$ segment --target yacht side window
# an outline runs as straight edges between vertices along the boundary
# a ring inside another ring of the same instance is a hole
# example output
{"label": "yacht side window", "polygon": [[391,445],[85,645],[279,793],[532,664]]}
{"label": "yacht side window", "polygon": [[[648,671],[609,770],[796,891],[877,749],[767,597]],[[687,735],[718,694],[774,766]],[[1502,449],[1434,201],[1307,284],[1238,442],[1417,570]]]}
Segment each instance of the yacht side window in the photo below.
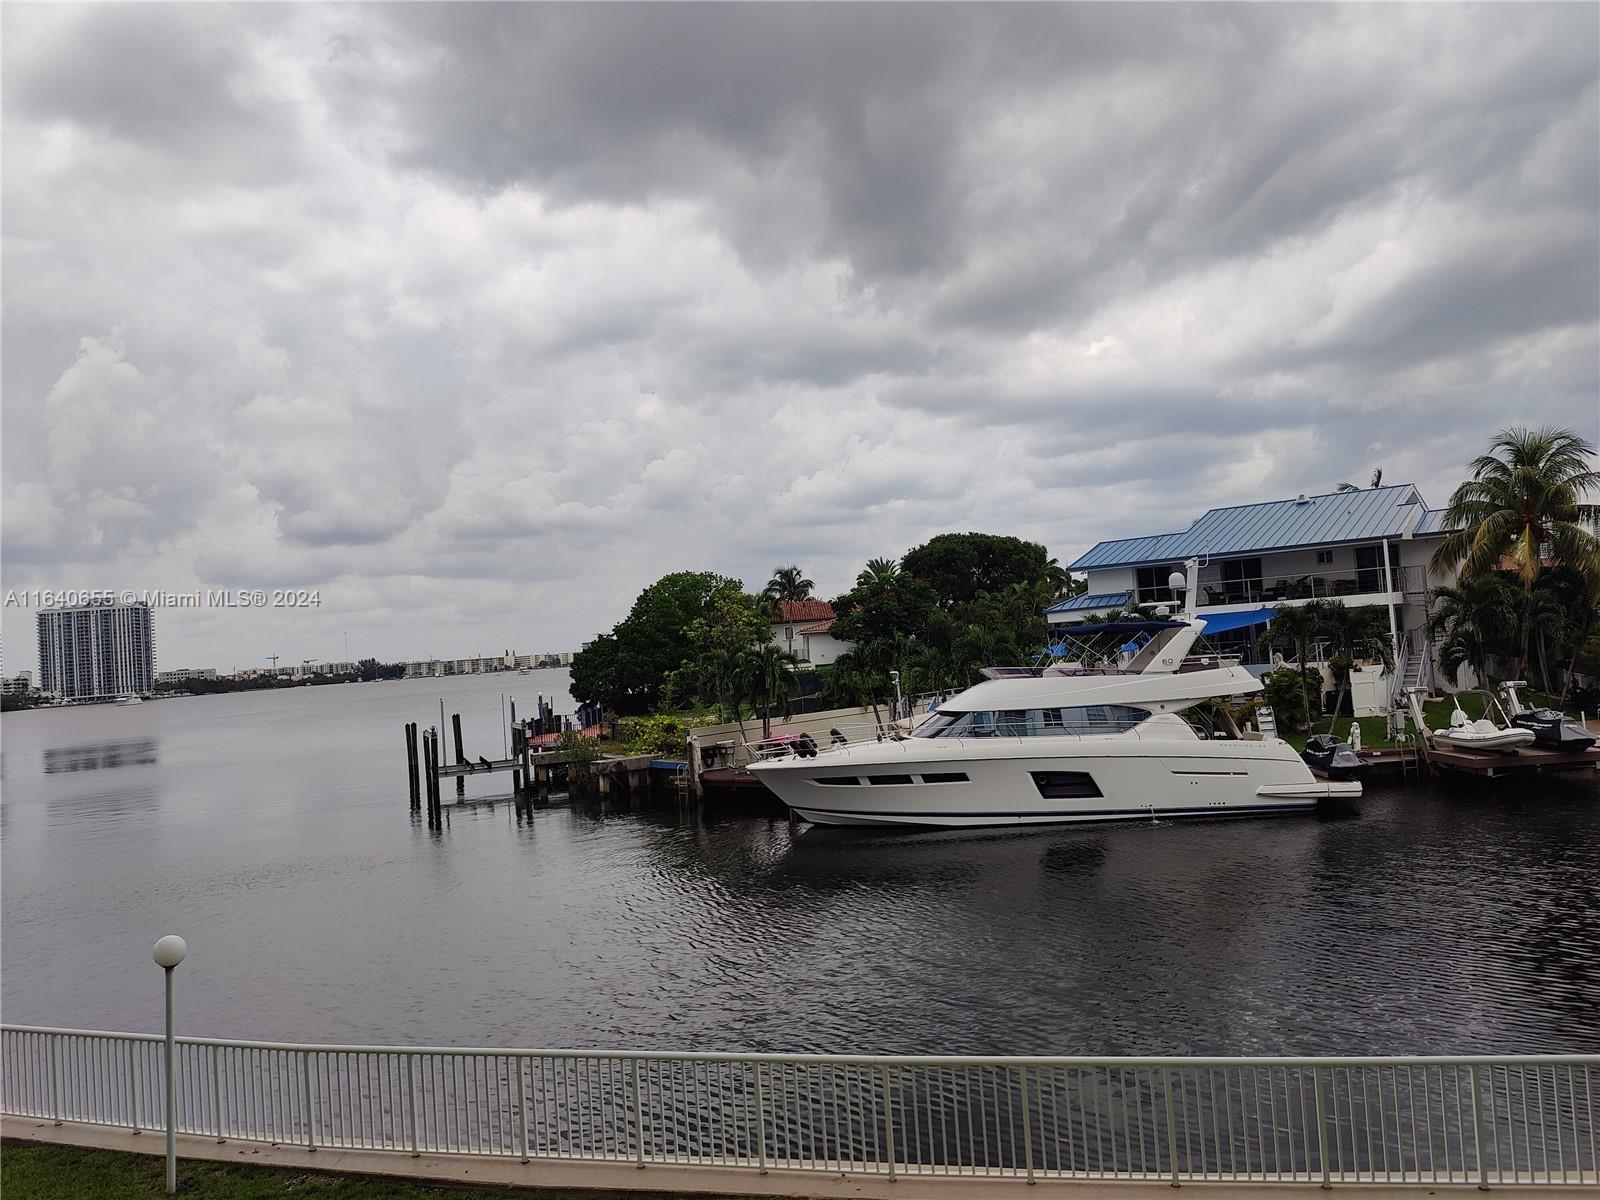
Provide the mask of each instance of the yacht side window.
{"label": "yacht side window", "polygon": [[928,719],[913,732],[915,737],[1009,737],[1052,736],[1120,733],[1140,724],[1151,716],[1146,710],[1126,705],[1097,705],[1093,706],[1045,709],[984,711],[958,713],[943,710]]}

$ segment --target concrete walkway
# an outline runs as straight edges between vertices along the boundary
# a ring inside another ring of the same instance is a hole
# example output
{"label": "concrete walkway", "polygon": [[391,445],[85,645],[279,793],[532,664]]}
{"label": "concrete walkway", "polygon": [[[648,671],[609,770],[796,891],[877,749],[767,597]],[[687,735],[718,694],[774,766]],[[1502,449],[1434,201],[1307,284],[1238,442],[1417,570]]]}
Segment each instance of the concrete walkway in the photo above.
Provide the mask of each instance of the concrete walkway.
{"label": "concrete walkway", "polygon": [[[642,1170],[627,1163],[537,1162],[523,1164],[514,1158],[490,1158],[402,1152],[305,1148],[249,1142],[219,1143],[209,1136],[179,1135],[180,1179],[183,1158],[412,1180],[442,1185],[590,1190],[600,1194],[665,1193],[692,1196],[854,1198],[861,1200],[1132,1200],[1172,1200],[1174,1189],[1161,1183],[1044,1181],[1031,1186],[1019,1179],[950,1178],[946,1179],[864,1177],[782,1170],[762,1174],[750,1169],[652,1165]],[[135,1135],[126,1130],[7,1116],[0,1119],[0,1140],[23,1140],[157,1155],[164,1154],[164,1135],[158,1130]],[[1179,1191],[1193,1200],[1315,1200],[1328,1194],[1316,1185],[1186,1183]],[[1479,1194],[1471,1185],[1352,1185],[1333,1189],[1368,1200],[1417,1200],[1422,1196],[1453,1196],[1463,1200]],[[1600,1197],[1600,1187],[1494,1188],[1493,1196],[1505,1200],[1530,1200],[1534,1197]]]}

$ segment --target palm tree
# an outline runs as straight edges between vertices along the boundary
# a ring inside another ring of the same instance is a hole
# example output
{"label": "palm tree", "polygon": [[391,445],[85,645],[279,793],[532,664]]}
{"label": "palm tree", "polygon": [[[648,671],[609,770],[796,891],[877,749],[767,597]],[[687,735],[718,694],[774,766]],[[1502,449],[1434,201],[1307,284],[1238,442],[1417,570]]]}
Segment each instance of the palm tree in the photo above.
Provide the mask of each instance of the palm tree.
{"label": "palm tree", "polygon": [[1515,629],[1519,619],[1514,588],[1502,574],[1479,577],[1463,577],[1453,586],[1443,586],[1433,590],[1431,607],[1426,626],[1429,637],[1439,642],[1440,664],[1452,682],[1458,682],[1460,667],[1471,666],[1481,686],[1489,680],[1489,658],[1506,642],[1507,632]]}
{"label": "palm tree", "polygon": [[785,718],[792,710],[791,703],[796,679],[794,665],[797,660],[789,653],[770,641],[749,652],[747,660],[747,676],[752,684],[752,695],[761,705],[763,728],[763,740],[771,739],[771,713],[776,702]]}
{"label": "palm tree", "polygon": [[[1381,467],[1373,469],[1368,486],[1372,489],[1378,489],[1381,485],[1383,471]],[[1334,490],[1339,493],[1352,493],[1363,490],[1356,485],[1346,481],[1338,484]]]}
{"label": "palm tree", "polygon": [[1386,611],[1378,606],[1346,606],[1341,600],[1319,601],[1321,610],[1318,616],[1322,634],[1330,645],[1330,658],[1338,683],[1329,730],[1340,713],[1355,658],[1378,659],[1389,672],[1394,671],[1394,659]]}
{"label": "palm tree", "polygon": [[897,560],[889,558],[873,558],[868,561],[863,571],[859,573],[856,582],[859,588],[870,584],[890,582],[899,577],[899,568]]}
{"label": "palm tree", "polygon": [[811,579],[805,578],[801,569],[796,564],[776,568],[762,593],[763,597],[774,603],[788,602],[812,599],[815,584]]}
{"label": "palm tree", "polygon": [[[1600,507],[1587,502],[1587,495],[1600,489],[1600,472],[1594,469],[1595,445],[1568,429],[1511,427],[1496,434],[1488,452],[1471,463],[1472,478],[1456,487],[1443,521],[1451,529],[1431,558],[1431,567],[1440,574],[1459,568],[1463,576],[1483,576],[1507,564],[1521,582],[1529,607],[1534,584],[1548,558],[1573,569],[1593,584],[1600,582]],[[1532,622],[1524,618],[1517,668],[1520,675],[1526,669]]]}
{"label": "palm tree", "polygon": [[1306,699],[1308,721],[1311,713],[1320,711],[1321,700],[1319,687],[1314,708],[1307,664],[1312,655],[1315,643],[1325,635],[1325,611],[1329,601],[1313,600],[1304,604],[1278,606],[1267,627],[1257,640],[1257,647],[1263,653],[1270,654],[1274,644],[1286,644],[1290,647],[1300,675],[1302,693]]}
{"label": "palm tree", "polygon": [[1052,602],[1067,599],[1087,589],[1086,581],[1075,580],[1067,569],[1061,566],[1056,558],[1052,557],[1046,563],[1043,579],[1050,589]]}

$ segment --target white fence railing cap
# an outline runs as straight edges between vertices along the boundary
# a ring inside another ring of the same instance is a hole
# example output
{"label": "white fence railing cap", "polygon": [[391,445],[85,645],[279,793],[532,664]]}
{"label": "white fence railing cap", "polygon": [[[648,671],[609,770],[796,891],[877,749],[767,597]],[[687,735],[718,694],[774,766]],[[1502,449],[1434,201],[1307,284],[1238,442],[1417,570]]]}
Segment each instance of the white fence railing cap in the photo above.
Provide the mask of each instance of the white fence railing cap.
{"label": "white fence railing cap", "polygon": [[[472,1047],[296,1043],[180,1036],[174,1040],[187,1045],[315,1053],[357,1053],[531,1057],[578,1059],[707,1062],[741,1062],[893,1066],[993,1066],[997,1067],[1082,1066],[1177,1068],[1312,1068],[1498,1066],[1542,1066],[1565,1065],[1600,1068],[1600,1054],[1349,1056],[1058,1056],[898,1055],[636,1050],[614,1049],[564,1049],[521,1047]],[[137,1041],[160,1043],[162,1035],[5,1024],[0,1033]]]}

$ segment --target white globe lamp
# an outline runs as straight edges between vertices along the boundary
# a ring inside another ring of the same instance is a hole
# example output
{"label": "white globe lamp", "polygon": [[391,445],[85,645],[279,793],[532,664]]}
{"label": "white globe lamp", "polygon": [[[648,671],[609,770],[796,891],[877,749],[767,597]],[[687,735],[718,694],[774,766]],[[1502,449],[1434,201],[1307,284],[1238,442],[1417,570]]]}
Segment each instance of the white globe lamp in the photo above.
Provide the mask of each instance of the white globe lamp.
{"label": "white globe lamp", "polygon": [[166,1193],[171,1195],[176,1193],[176,1089],[174,1071],[174,1046],[173,985],[174,969],[185,959],[187,947],[184,939],[176,935],[166,935],[157,940],[152,949],[152,957],[156,964],[163,968],[165,977],[165,1086],[166,1148]]}
{"label": "white globe lamp", "polygon": [[160,938],[153,946],[152,956],[157,965],[170,970],[180,964],[185,959],[187,947],[184,939],[176,935],[167,935]]}

